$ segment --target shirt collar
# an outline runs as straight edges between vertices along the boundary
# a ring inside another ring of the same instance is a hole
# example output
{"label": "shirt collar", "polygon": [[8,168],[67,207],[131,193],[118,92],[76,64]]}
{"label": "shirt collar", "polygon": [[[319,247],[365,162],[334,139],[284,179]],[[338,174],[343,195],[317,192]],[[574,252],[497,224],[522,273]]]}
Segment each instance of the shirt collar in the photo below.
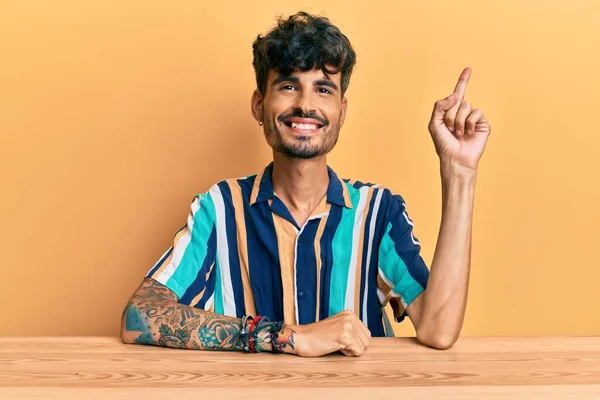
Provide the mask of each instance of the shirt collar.
{"label": "shirt collar", "polygon": [[[256,176],[250,198],[250,205],[266,201],[275,197],[272,182],[273,161],[264,169],[264,171]],[[328,166],[328,172],[330,180],[329,183],[326,196],[329,203],[352,209],[352,203],[350,199],[348,188],[345,182],[339,178],[335,172]]]}

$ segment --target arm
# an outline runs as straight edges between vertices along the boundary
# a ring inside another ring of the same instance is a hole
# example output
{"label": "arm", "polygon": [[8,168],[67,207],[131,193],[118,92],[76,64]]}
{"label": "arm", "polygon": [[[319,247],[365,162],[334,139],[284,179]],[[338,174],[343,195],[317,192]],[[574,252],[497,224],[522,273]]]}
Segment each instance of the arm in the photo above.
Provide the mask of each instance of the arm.
{"label": "arm", "polygon": [[474,193],[476,174],[459,170],[451,166],[442,166],[442,217],[435,251],[426,290],[412,303],[406,309],[414,325],[419,341],[429,346],[439,349],[447,349],[455,343],[461,331],[466,307],[469,279]]}
{"label": "arm", "polygon": [[[145,278],[124,309],[121,328],[121,338],[124,343],[146,344],[167,347],[203,350],[234,350],[243,351],[243,344],[240,339],[241,319],[220,315],[178,303],[177,295],[163,285],[150,278]],[[346,311],[329,318],[306,326],[284,326],[278,336],[278,342],[283,346],[283,352],[308,357],[316,357],[340,350],[345,355],[360,356],[368,346],[371,336],[367,328],[352,312]],[[268,323],[259,334],[259,347],[261,351],[271,351],[271,341],[268,332],[272,324]]]}
{"label": "arm", "polygon": [[[234,318],[216,314],[179,303],[175,293],[151,278],[145,278],[124,309],[121,327],[121,338],[124,343],[133,343],[154,345],[166,347],[205,350],[243,350],[243,345],[240,339],[241,319]],[[288,327],[284,327],[279,335],[280,342],[284,341],[284,352],[294,353],[294,331]],[[259,334],[259,344],[261,351],[271,351],[270,337],[268,333],[269,323]]]}
{"label": "arm", "polygon": [[471,70],[467,68],[463,71],[453,94],[442,100],[436,102],[429,127],[440,160],[442,185],[442,216],[435,253],[426,290],[406,310],[414,324],[418,339],[424,344],[440,349],[447,349],[455,343],[459,336],[463,323],[467,300],[469,277],[474,196],[478,163],[484,151],[491,129],[490,125],[480,110],[471,108],[470,104],[463,100]]}

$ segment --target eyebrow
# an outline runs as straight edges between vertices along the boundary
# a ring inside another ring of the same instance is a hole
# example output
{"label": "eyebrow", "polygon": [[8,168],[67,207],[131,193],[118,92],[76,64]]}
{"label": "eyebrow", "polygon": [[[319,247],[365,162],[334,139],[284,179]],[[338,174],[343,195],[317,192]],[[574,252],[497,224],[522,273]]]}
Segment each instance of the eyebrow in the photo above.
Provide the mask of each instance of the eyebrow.
{"label": "eyebrow", "polygon": [[333,89],[337,91],[338,90],[339,90],[337,85],[332,81],[328,79],[322,79],[314,82],[314,85],[317,86],[325,86]]}
{"label": "eyebrow", "polygon": [[[285,75],[281,74],[272,82],[272,86],[276,85],[283,82],[289,82],[299,84],[300,82],[299,78],[291,75]],[[313,82],[314,86],[325,86],[333,89],[339,91],[338,86],[334,82],[329,79],[320,79]]]}
{"label": "eyebrow", "polygon": [[272,83],[273,86],[283,82],[290,82],[298,84],[300,82],[299,78],[296,77],[291,75],[279,75]]}

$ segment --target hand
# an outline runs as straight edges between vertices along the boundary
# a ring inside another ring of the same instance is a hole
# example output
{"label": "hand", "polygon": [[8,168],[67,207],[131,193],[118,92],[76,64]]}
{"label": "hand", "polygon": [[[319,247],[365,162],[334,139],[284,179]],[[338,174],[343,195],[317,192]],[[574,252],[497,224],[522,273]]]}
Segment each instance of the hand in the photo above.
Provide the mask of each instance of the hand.
{"label": "hand", "polygon": [[360,356],[370,344],[371,334],[369,330],[355,314],[348,309],[340,313],[321,321],[306,325],[300,325],[291,327],[295,332],[296,354],[305,357],[316,357],[335,352],[340,351],[347,356]]}
{"label": "hand", "polygon": [[471,68],[464,68],[453,93],[449,96],[436,102],[433,111],[428,128],[434,142],[437,154],[442,162],[448,162],[475,170],[484,151],[491,130],[491,126],[480,109],[473,109],[470,103],[464,100],[466,88],[471,72]]}

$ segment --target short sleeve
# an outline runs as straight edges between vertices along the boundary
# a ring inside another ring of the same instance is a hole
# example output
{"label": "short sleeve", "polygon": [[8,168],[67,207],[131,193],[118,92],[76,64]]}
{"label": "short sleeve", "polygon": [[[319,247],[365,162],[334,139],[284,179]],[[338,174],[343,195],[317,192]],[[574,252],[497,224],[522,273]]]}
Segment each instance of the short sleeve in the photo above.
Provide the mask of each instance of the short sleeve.
{"label": "short sleeve", "polygon": [[191,205],[191,211],[188,216],[186,224],[176,233],[173,244],[149,271],[146,276],[156,280],[171,290],[178,296],[180,303],[194,306],[198,308],[207,309],[210,305],[210,300],[214,292],[215,284],[212,272],[214,268],[216,251],[216,239],[215,208],[211,197],[209,193],[195,196]]}
{"label": "short sleeve", "polygon": [[394,312],[394,316],[397,322],[401,322],[406,316],[406,309],[426,288],[429,271],[420,254],[421,245],[412,231],[414,226],[406,210],[406,205],[402,197],[398,195],[392,195],[387,188],[384,197],[388,202],[384,223],[384,231],[379,248],[378,291],[379,302],[384,308],[389,302]]}

